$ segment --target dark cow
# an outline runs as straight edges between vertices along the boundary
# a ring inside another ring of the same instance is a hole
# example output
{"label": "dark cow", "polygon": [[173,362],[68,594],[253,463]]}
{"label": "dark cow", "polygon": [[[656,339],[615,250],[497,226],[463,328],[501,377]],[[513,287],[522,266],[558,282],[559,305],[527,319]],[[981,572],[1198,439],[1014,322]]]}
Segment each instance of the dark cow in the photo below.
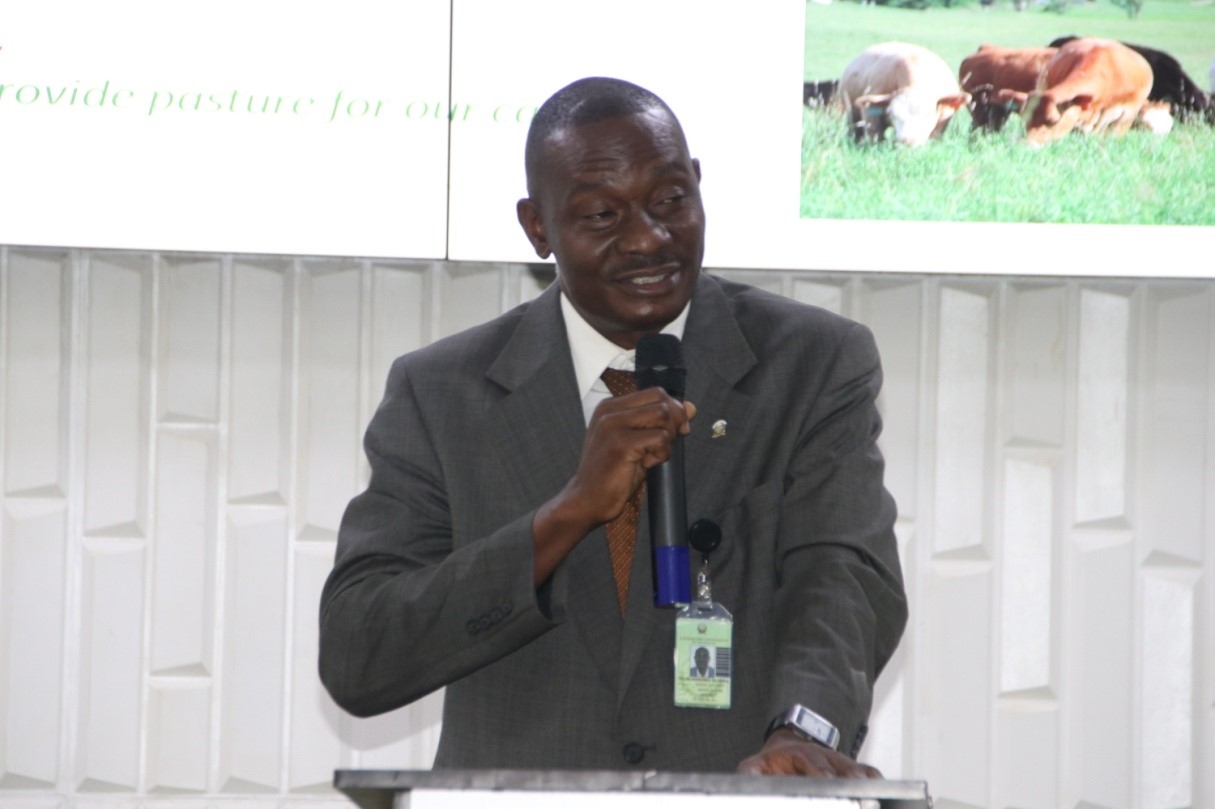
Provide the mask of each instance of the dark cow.
{"label": "dark cow", "polygon": [[811,108],[822,108],[828,106],[835,96],[839,85],[839,79],[811,82],[804,82],[803,95],[803,104]]}
{"label": "dark cow", "polygon": [[[1183,121],[1191,117],[1205,115],[1208,121],[1215,123],[1215,111],[1211,105],[1211,99],[1192,78],[1188,76],[1176,58],[1165,52],[1145,46],[1129,43],[1121,43],[1138,53],[1146,59],[1153,71],[1153,83],[1148,96],[1150,101],[1168,101],[1173,118]],[[1078,38],[1071,35],[1058,38],[1051,42],[1051,47],[1058,47]]]}
{"label": "dark cow", "polygon": [[1057,53],[1057,48],[1006,48],[983,43],[977,51],[964,59],[959,70],[960,87],[971,95],[970,110],[972,118],[972,130],[1000,131],[1012,113],[1020,110],[1026,96],[1036,88],[1039,75],[1046,64]]}

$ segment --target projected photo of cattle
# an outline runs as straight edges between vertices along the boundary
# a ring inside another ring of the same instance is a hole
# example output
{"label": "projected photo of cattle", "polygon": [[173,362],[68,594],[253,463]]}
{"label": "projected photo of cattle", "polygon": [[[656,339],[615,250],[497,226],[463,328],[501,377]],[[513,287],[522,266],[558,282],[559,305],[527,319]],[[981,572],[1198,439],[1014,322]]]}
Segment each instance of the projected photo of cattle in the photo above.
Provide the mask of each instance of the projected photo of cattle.
{"label": "projected photo of cattle", "polygon": [[809,0],[806,5],[800,214],[802,218],[1096,224],[1215,225],[1215,108],[1208,87],[1192,77],[1215,78],[1215,4],[1172,0]]}

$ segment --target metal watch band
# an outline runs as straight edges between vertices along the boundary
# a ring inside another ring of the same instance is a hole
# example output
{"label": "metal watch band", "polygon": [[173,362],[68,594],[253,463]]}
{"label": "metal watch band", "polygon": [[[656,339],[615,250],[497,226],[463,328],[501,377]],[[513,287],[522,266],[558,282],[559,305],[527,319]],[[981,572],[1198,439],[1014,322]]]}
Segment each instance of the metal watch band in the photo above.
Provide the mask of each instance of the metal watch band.
{"label": "metal watch band", "polygon": [[840,740],[840,733],[834,725],[822,716],[800,704],[795,704],[773,720],[765,734],[765,740],[775,731],[782,728],[788,728],[807,740],[816,742],[837,751]]}

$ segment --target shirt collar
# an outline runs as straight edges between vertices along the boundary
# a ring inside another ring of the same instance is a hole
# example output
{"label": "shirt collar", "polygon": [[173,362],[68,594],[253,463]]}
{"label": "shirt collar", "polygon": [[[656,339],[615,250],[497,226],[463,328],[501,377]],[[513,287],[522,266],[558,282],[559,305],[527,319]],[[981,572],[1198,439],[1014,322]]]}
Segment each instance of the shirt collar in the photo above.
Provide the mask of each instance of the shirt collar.
{"label": "shirt collar", "polygon": [[[635,368],[635,350],[626,350],[613,343],[593,328],[581,315],[562,291],[560,295],[560,301],[578,386],[580,398],[585,398],[606,368],[631,371]],[[690,300],[677,317],[661,329],[661,333],[670,334],[682,339],[690,305]]]}

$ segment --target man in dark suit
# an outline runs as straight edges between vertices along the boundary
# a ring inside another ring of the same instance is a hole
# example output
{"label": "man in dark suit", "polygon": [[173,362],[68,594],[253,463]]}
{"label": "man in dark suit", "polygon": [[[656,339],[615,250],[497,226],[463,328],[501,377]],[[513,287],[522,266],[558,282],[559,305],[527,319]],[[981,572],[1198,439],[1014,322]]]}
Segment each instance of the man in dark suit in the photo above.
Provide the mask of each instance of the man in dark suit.
{"label": "man in dark suit", "polygon": [[[529,132],[526,157],[528,196],[518,203],[518,219],[539,257],[556,257],[558,282],[534,300],[492,321],[398,359],[364,441],[372,472],[368,490],[351,501],[342,522],[335,565],[322,595],[320,671],[337,703],[359,716],[387,711],[447,686],[437,767],[706,770],[858,777],[878,774],[855,761],[865,730],[874,679],[897,646],[907,615],[893,531],[894,503],[883,487],[876,399],[882,375],[872,335],[862,326],[814,308],[701,273],[705,220],[699,192],[700,172],[673,112],[652,93],[617,79],[584,79],[561,90],[540,107]],[[730,709],[677,708],[673,703],[674,614],[651,603],[648,524],[642,517],[630,555],[614,563],[606,537],[635,496],[647,469],[665,460],[683,435],[689,519],[714,519],[724,537],[712,560],[714,597],[734,614]],[[658,388],[612,396],[599,377],[605,368],[629,369],[636,340],[660,329],[682,336],[688,399],[682,404]]]}
{"label": "man in dark suit", "polygon": [[714,667],[710,665],[710,653],[708,647],[700,646],[694,650],[693,664],[690,668],[690,676],[694,678],[712,678],[716,676],[716,671]]}

